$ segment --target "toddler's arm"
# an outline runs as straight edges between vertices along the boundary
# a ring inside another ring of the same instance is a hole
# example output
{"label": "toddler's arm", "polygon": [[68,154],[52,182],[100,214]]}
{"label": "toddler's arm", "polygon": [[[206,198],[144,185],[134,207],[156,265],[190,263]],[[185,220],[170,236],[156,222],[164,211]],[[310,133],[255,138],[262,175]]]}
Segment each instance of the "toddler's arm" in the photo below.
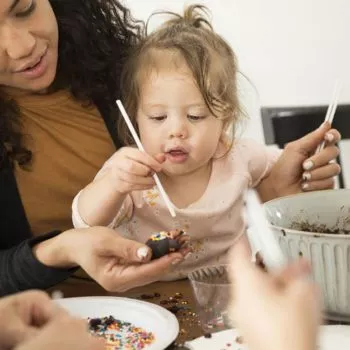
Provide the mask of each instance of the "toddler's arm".
{"label": "toddler's arm", "polygon": [[105,164],[92,183],[91,183],[80,192],[73,202],[73,221],[83,223],[88,226],[109,226],[121,208],[127,194],[133,191],[139,191],[149,189],[154,186],[154,182],[152,174],[161,170],[161,164],[159,161],[145,153],[131,147],[125,147],[116,152]]}

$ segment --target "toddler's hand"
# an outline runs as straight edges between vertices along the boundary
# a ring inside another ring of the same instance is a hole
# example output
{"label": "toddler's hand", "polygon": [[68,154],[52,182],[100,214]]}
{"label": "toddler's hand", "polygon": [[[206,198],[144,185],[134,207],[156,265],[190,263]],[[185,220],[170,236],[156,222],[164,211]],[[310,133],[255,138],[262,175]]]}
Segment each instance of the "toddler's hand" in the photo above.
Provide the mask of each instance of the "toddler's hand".
{"label": "toddler's hand", "polygon": [[153,174],[162,170],[162,164],[165,159],[164,155],[160,154],[153,158],[153,157],[144,152],[132,147],[124,147],[117,151],[105,164],[103,171],[104,173],[108,172],[114,188],[118,192],[124,194],[134,191],[144,190],[152,188],[155,184],[153,178]]}

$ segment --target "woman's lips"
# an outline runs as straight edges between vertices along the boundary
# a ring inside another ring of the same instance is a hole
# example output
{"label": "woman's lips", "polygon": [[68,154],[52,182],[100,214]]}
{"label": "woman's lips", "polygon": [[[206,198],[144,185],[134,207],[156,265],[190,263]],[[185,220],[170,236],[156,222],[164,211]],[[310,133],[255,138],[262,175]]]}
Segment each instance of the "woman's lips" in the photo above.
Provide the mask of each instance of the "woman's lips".
{"label": "woman's lips", "polygon": [[32,67],[19,72],[17,74],[23,75],[25,78],[30,79],[35,79],[39,78],[45,74],[48,68],[47,55],[47,49],[46,51],[39,61],[36,65]]}

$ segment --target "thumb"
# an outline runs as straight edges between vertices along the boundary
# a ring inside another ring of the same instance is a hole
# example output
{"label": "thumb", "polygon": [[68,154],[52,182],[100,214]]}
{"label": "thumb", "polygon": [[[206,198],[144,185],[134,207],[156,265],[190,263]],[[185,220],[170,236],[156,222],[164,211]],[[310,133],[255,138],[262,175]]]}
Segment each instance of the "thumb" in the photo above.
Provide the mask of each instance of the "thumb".
{"label": "thumb", "polygon": [[154,157],[159,163],[163,163],[165,161],[166,157],[164,153],[159,153],[154,156]]}
{"label": "thumb", "polygon": [[104,250],[107,253],[116,257],[121,258],[129,262],[145,262],[150,260],[152,255],[151,249],[147,245],[119,236],[117,233],[110,241],[106,242],[106,246]]}
{"label": "thumb", "polygon": [[330,130],[331,126],[329,122],[324,122],[320,127],[301,138],[293,142],[296,151],[307,154],[308,155],[313,152],[324,139],[326,133]]}

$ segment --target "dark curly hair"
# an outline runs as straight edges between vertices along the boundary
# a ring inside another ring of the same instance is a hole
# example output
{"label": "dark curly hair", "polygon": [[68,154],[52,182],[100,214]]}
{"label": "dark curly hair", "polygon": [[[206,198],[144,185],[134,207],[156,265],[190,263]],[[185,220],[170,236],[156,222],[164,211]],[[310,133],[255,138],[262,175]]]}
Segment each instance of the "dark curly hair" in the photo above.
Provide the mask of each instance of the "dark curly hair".
{"label": "dark curly hair", "polygon": [[[144,33],[144,22],[133,20],[129,10],[116,0],[49,0],[58,22],[59,34],[58,62],[57,73],[52,88],[57,89],[64,88],[69,90],[76,99],[89,102],[98,101],[103,102],[112,107],[119,94],[120,86],[119,79],[123,65],[129,54],[130,49],[137,43]],[[30,165],[32,155],[30,150],[25,148],[23,141],[24,136],[21,131],[21,124],[20,111],[15,101],[0,91],[0,164],[6,152],[12,163],[16,162],[24,168]]]}

